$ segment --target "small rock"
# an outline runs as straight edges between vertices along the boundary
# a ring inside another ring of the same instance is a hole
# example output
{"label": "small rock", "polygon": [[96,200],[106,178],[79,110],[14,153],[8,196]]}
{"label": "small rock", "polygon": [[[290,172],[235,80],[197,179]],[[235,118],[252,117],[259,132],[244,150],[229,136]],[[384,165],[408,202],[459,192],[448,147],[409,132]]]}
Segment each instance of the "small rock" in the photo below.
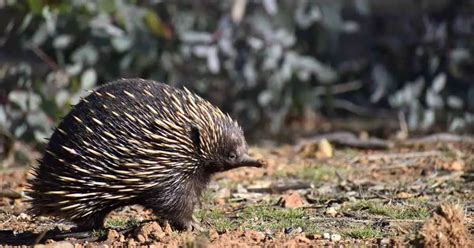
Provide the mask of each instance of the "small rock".
{"label": "small rock", "polygon": [[335,217],[337,214],[338,213],[334,207],[330,207],[326,209],[325,214],[332,217]]}
{"label": "small rock", "polygon": [[216,198],[218,199],[214,199],[214,204],[220,206],[226,205],[225,204],[225,199],[221,198]]}
{"label": "small rock", "polygon": [[87,248],[95,248],[94,244],[90,243],[87,243],[87,240],[86,243],[84,247]]}
{"label": "small rock", "polygon": [[341,209],[341,204],[337,203],[333,203],[332,205],[331,203],[331,207],[332,207],[336,210],[337,210]]}
{"label": "small rock", "polygon": [[333,234],[330,236],[330,240],[333,241],[340,241],[342,237],[340,236],[342,235],[337,234]]}
{"label": "small rock", "polygon": [[139,242],[145,242],[151,240],[159,240],[165,236],[166,235],[159,224],[156,222],[150,222],[141,226],[136,232],[136,237]]}
{"label": "small rock", "polygon": [[165,234],[170,235],[172,233],[172,229],[169,223],[166,223],[165,228],[164,226],[164,230]]}
{"label": "small rock", "polygon": [[129,247],[137,247],[136,241],[133,239],[129,239],[127,245]]}
{"label": "small rock", "polygon": [[211,229],[209,232],[209,238],[211,241],[215,240],[219,238],[219,235],[215,229]]}
{"label": "small rock", "polygon": [[397,198],[402,199],[406,199],[414,197],[412,196],[414,195],[406,192],[401,192],[397,194]]}
{"label": "small rock", "polygon": [[323,233],[323,238],[329,240],[331,239],[331,237],[330,233]]}
{"label": "small rock", "polygon": [[120,235],[116,230],[110,229],[107,234],[107,240],[109,241],[113,241],[118,239]]}
{"label": "small rock", "polygon": [[125,236],[122,234],[120,234],[119,238],[119,242],[125,242]]}
{"label": "small rock", "polygon": [[333,148],[329,141],[327,139],[323,139],[318,142],[319,143],[313,142],[311,142],[302,146],[298,152],[302,157],[310,158],[314,158],[315,157],[319,159],[331,158],[333,155]]}
{"label": "small rock", "polygon": [[147,241],[147,240],[143,235],[139,234],[138,236],[137,234],[137,241],[141,243],[143,243]]}
{"label": "small rock", "polygon": [[358,136],[359,136],[359,139],[364,140],[368,140],[370,136],[369,135],[367,131],[364,131],[360,132]]}
{"label": "small rock", "polygon": [[17,216],[17,220],[23,221],[27,221],[31,220],[31,216],[25,213],[21,213]]}
{"label": "small rock", "polygon": [[302,198],[299,193],[295,192],[290,193],[290,194],[283,196],[283,207],[286,208],[290,208],[292,209],[302,207],[304,203]]}
{"label": "small rock", "polygon": [[295,228],[289,227],[290,228],[285,228],[285,231],[284,229],[285,234],[298,234],[303,232],[303,229],[300,227]]}
{"label": "small rock", "polygon": [[462,171],[464,168],[465,164],[463,160],[458,160],[460,159],[453,161],[452,163],[448,163],[444,165],[443,164],[443,169],[450,171]]}
{"label": "small rock", "polygon": [[43,216],[39,216],[35,219],[39,222],[46,222],[50,220],[49,217]]}
{"label": "small rock", "polygon": [[386,246],[390,245],[390,241],[391,242],[389,238],[384,238],[380,239],[380,242],[379,242],[381,246]]}

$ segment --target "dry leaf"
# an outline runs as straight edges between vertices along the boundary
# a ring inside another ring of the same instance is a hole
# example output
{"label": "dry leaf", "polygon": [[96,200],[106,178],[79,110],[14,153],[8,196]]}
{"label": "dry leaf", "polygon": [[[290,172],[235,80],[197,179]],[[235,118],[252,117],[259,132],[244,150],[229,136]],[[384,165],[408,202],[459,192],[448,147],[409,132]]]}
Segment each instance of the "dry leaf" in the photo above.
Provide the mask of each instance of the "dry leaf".
{"label": "dry leaf", "polygon": [[443,164],[443,169],[450,171],[462,171],[464,168],[465,164],[463,160],[456,160],[450,163],[447,163]]}
{"label": "dry leaf", "polygon": [[318,152],[316,153],[316,157],[320,159],[333,157],[333,148],[329,141],[327,139],[323,139],[319,142],[318,147]]}
{"label": "dry leaf", "polygon": [[414,195],[406,192],[401,192],[397,194],[397,198],[402,199],[406,199],[414,197],[412,196]]}

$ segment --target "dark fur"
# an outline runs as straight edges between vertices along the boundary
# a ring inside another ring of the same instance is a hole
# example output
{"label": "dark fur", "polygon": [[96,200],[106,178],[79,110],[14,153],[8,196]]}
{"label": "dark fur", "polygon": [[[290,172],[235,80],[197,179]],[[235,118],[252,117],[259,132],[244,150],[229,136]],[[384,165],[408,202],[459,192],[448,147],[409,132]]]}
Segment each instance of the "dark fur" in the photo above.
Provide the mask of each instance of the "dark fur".
{"label": "dark fur", "polygon": [[[189,227],[192,223],[193,210],[213,173],[237,167],[226,162],[228,154],[235,151],[240,155],[247,150],[242,132],[227,120],[222,120],[221,127],[238,139],[224,138],[219,146],[214,149],[213,161],[203,160],[198,153],[201,144],[199,143],[201,132],[193,123],[188,123],[190,146],[194,146],[195,152],[188,157],[197,158],[196,170],[176,169],[172,163],[163,165],[167,168],[173,168],[173,173],[163,173],[154,181],[145,177],[138,183],[142,186],[158,182],[158,185],[144,190],[139,188],[135,191],[127,192],[129,199],[105,199],[104,195],[117,195],[119,192],[111,186],[122,184],[121,180],[127,176],[114,172],[115,168],[125,169],[117,165],[127,161],[140,161],[138,159],[157,160],[152,154],[138,154],[136,147],[128,142],[132,137],[142,142],[151,142],[149,137],[142,132],[139,125],[122,117],[114,116],[111,111],[131,113],[135,118],[142,118],[148,129],[158,133],[165,131],[154,125],[150,118],[143,117],[150,112],[144,108],[144,104],[151,104],[160,111],[163,106],[170,108],[166,103],[170,101],[162,92],[167,91],[177,95],[179,99],[184,99],[184,92],[160,83],[147,80],[129,79],[106,85],[98,89],[99,94],[111,93],[117,97],[114,99],[93,93],[74,107],[58,126],[67,134],[55,130],[46,149],[52,153],[46,153],[37,167],[33,171],[34,178],[30,182],[29,194],[32,198],[32,212],[41,215],[53,215],[76,222],[80,227],[86,229],[102,227],[107,214],[114,209],[131,204],[140,204],[153,210],[160,217],[168,220],[176,227],[181,229]],[[84,149],[82,140],[94,145],[95,150],[111,154],[119,159],[117,161],[92,154]],[[64,191],[69,194],[74,193],[84,194],[100,192],[100,196],[87,196],[76,198],[66,197],[62,194],[48,194],[52,191]],[[99,136],[105,130],[114,134],[118,139],[104,139]],[[143,97],[143,90],[147,86],[156,98]],[[59,208],[77,203],[85,207],[62,210]],[[169,150],[166,143],[155,143],[153,148]],[[119,144],[130,148],[130,153],[121,152],[116,148]],[[58,176],[63,176],[84,180],[84,182],[62,180]],[[93,173],[88,173],[72,168],[71,163]],[[65,151],[62,146],[75,149],[78,155]],[[92,182],[101,182],[107,185],[90,186],[86,184]],[[135,95],[135,100],[123,94],[125,90]],[[93,116],[105,124],[101,126],[91,120]],[[103,177],[106,174],[117,176],[117,180]],[[72,116],[78,117],[83,123],[76,122]],[[93,133],[87,132],[85,126],[93,130]],[[70,200],[70,203],[58,204],[65,200]],[[108,106],[104,109],[103,104]]]}

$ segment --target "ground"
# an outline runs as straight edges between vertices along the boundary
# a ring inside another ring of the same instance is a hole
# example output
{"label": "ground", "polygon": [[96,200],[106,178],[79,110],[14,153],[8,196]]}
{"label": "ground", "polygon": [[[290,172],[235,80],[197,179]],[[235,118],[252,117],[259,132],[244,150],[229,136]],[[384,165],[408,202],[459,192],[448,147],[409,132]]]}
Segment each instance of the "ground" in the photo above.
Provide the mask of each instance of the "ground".
{"label": "ground", "polygon": [[[39,242],[50,246],[73,247],[110,245],[115,246],[121,245],[194,246],[290,246],[354,245],[361,246],[425,245],[436,244],[441,232],[447,232],[448,243],[466,247],[472,245],[472,234],[474,230],[474,143],[420,140],[416,142],[394,143],[384,147],[362,147],[319,138],[291,145],[263,145],[250,148],[251,155],[268,161],[265,168],[243,168],[216,175],[202,198],[202,205],[194,212],[204,230],[189,232],[176,232],[168,226],[158,224],[151,212],[139,206],[132,206],[117,210],[108,217],[105,229],[95,231],[89,236],[54,241],[46,236]],[[72,225],[47,217],[32,217],[25,212],[29,205],[15,193],[24,191],[27,169],[22,167],[0,171],[0,190],[5,197],[0,199],[0,244],[33,244],[39,232],[52,229],[68,230]],[[447,231],[438,230],[439,223],[445,223]]]}

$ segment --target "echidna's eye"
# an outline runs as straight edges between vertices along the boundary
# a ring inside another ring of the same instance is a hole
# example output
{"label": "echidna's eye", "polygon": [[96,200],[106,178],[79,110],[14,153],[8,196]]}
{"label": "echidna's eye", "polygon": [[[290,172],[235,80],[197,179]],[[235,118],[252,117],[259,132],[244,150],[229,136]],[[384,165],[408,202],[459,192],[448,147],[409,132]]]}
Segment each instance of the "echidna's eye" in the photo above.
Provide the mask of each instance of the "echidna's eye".
{"label": "echidna's eye", "polygon": [[232,152],[228,155],[228,159],[233,160],[235,160],[237,156],[236,155],[236,154]]}

